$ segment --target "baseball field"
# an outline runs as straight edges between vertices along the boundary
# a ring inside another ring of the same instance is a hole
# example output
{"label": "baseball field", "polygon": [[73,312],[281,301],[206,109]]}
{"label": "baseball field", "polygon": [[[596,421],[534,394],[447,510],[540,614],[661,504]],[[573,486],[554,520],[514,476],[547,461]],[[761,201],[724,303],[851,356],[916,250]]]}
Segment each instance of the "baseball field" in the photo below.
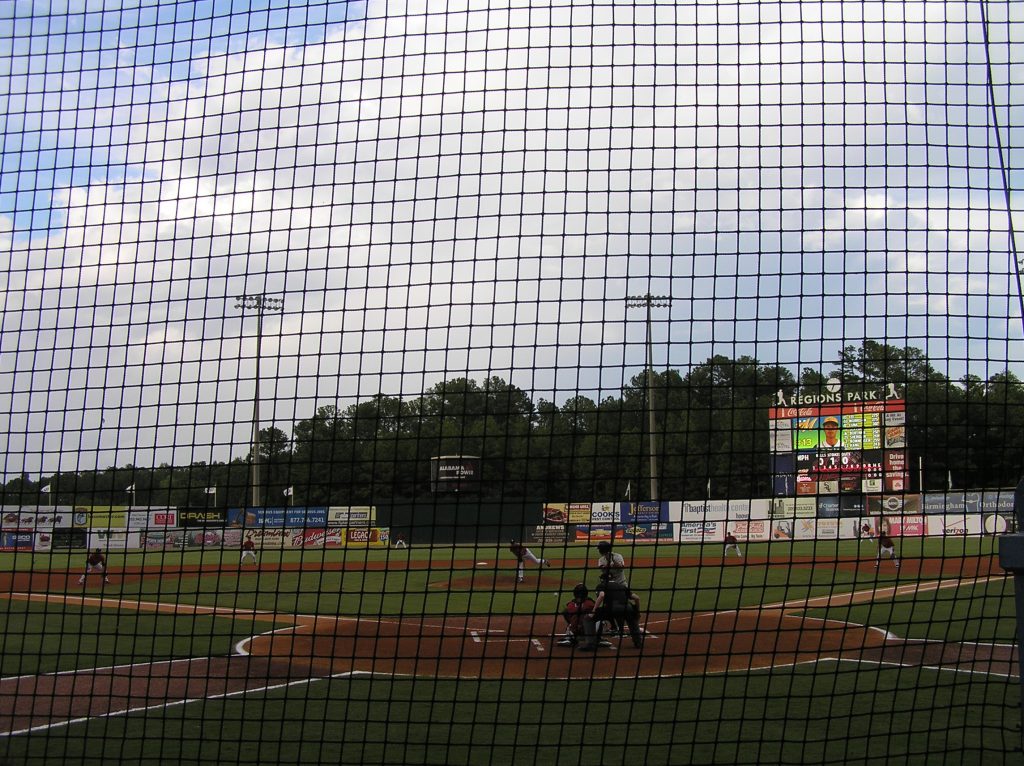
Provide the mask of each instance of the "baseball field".
{"label": "baseball field", "polygon": [[869,763],[886,753],[890,763],[1001,763],[1020,755],[1020,694],[1012,581],[999,566],[994,537],[901,540],[899,563],[877,560],[871,541],[783,542],[744,545],[744,557],[723,557],[721,545],[623,545],[631,586],[643,599],[644,646],[637,650],[627,638],[589,654],[556,644],[565,628],[559,613],[576,583],[596,584],[595,551],[583,545],[535,547],[553,566],[527,569],[524,583],[516,583],[514,558],[500,545],[263,552],[257,564],[239,564],[238,550],[110,554],[110,584],[96,574],[80,586],[85,554],[0,554],[0,663],[0,763],[187,763],[520,764]]}

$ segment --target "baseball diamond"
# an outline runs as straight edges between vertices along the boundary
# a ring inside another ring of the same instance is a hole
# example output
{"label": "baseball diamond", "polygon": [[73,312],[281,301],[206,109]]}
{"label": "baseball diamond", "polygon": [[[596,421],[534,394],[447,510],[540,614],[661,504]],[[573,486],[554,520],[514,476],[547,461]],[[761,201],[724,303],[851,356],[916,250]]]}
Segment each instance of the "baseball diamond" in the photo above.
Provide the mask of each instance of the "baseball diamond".
{"label": "baseball diamond", "polygon": [[[8,600],[45,604],[50,608],[72,605],[97,609],[246,618],[269,627],[237,643],[232,656],[169,659],[0,679],[0,736],[27,733],[93,719],[168,709],[198,701],[227,698],[341,677],[366,675],[467,679],[620,679],[746,672],[833,661],[942,669],[1018,677],[1017,651],[1008,645],[902,639],[881,628],[810,616],[808,610],[876,602],[965,587],[1005,577],[990,556],[956,561],[944,558],[911,560],[906,568],[933,579],[875,585],[819,597],[808,596],[720,611],[644,613],[641,621],[647,636],[642,651],[624,640],[587,656],[556,644],[561,626],[557,613],[375,616],[312,615],[66,592],[73,572],[17,572],[0,575],[0,587]],[[514,589],[501,569],[467,574],[463,563],[441,568],[433,559],[434,573],[449,578],[430,582],[434,588]],[[163,578],[208,577],[238,570],[224,565],[127,567],[114,573],[121,583],[159,581]],[[283,563],[263,565],[260,576],[296,571],[380,569],[399,572],[423,563],[390,560],[386,562],[336,563]],[[799,568],[836,567],[867,571],[871,560],[820,561],[802,556],[790,562]],[[674,561],[637,561],[636,568],[699,567],[702,560],[684,557]],[[746,566],[770,563],[765,557],[746,560]]]}

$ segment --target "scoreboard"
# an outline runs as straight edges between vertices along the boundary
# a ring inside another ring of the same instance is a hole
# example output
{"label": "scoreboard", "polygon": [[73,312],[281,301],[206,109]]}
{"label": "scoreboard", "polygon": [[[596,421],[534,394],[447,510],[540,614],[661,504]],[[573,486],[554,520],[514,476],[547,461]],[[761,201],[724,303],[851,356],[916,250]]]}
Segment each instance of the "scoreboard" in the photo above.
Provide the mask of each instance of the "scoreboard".
{"label": "scoreboard", "polygon": [[906,402],[901,398],[873,398],[845,400],[838,396],[836,401],[805,403],[797,400],[797,406],[778,406],[770,408],[769,417],[774,494],[778,496],[896,493],[907,490]]}

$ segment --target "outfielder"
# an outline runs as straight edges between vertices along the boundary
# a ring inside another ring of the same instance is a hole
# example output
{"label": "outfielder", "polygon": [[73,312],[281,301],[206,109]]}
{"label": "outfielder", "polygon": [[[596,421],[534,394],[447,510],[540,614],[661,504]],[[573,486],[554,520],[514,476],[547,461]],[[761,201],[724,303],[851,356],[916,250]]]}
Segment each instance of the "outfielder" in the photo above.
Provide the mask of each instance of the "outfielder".
{"label": "outfielder", "polygon": [[743,555],[738,543],[736,536],[731,532],[727,532],[724,539],[724,557],[728,557],[730,551],[735,552],[736,556],[742,558]]}
{"label": "outfielder", "polygon": [[242,546],[241,553],[240,565],[245,563],[247,558],[251,558],[253,563],[254,564],[258,564],[255,545],[251,537],[247,537]]}

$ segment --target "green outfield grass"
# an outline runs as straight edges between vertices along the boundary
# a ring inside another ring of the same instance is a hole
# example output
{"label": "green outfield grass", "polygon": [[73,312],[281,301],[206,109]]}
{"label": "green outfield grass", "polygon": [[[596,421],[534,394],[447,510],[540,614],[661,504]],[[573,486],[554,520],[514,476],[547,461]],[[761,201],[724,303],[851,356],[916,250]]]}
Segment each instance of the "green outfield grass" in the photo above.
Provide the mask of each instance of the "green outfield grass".
{"label": "green outfield grass", "polygon": [[[796,667],[695,677],[605,681],[450,680],[368,677],[313,680],[273,691],[152,709],[124,716],[82,721],[38,733],[0,738],[0,756],[15,764],[88,763],[116,760],[123,763],[344,763],[507,764],[870,763],[887,754],[890,763],[999,763],[1020,746],[1019,681],[1000,676],[830,660]],[[577,581],[594,582],[593,551],[587,546],[544,547],[543,555],[557,562],[551,570],[527,569],[527,583],[514,590],[503,583],[512,577],[510,554],[494,545],[382,550],[266,551],[259,567],[238,568],[238,551],[115,553],[109,557],[115,583],[86,589],[90,595],[273,611],[286,615],[554,614]],[[239,640],[274,628],[271,622],[208,616],[146,614],[127,607],[25,602],[1,596],[0,672],[6,677],[179,658],[227,655]],[[879,573],[841,566],[809,566],[804,557],[872,560],[876,549],[865,541],[745,544],[743,564],[722,565],[721,546],[636,546],[625,551],[628,560],[657,564],[632,566],[629,578],[651,612],[717,611],[870,588],[876,585],[934,580],[884,569]],[[883,628],[900,637],[1013,644],[1015,633],[1012,579],[996,576],[986,582],[904,596],[841,608],[809,609],[807,615]],[[996,548],[991,537],[900,541],[903,559],[990,557]],[[0,554],[0,571],[81,571],[83,553]],[[163,577],[120,582],[116,572],[127,565],[167,568]],[[221,564],[219,572],[173,574],[181,566]],[[409,560],[426,568],[373,570],[374,564]],[[277,571],[277,563],[314,565],[302,571]]]}

